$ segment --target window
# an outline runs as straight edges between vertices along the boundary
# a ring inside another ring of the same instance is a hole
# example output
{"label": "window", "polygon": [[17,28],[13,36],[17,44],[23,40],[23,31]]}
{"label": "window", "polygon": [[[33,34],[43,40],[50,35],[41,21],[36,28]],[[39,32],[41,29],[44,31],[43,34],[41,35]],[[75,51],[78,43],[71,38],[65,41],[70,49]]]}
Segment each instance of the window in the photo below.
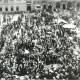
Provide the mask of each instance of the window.
{"label": "window", "polygon": [[17,5],[16,10],[17,11],[19,11],[19,7]]}
{"label": "window", "polygon": [[56,4],[56,8],[60,8],[60,3],[58,1]]}
{"label": "window", "polygon": [[30,11],[31,9],[31,4],[27,5],[27,10]]}
{"label": "window", "polygon": [[66,7],[64,3],[63,5],[63,9],[66,9]]}
{"label": "window", "polygon": [[2,7],[0,7],[0,11],[2,11]]}
{"label": "window", "polygon": [[14,11],[13,7],[11,7],[11,11]]}
{"label": "window", "polygon": [[77,5],[78,9],[80,6],[79,2]]}
{"label": "window", "polygon": [[5,11],[8,11],[8,7],[7,8],[6,6]]}
{"label": "window", "polygon": [[67,4],[67,8],[69,11],[72,6],[72,3],[70,2],[68,2]]}

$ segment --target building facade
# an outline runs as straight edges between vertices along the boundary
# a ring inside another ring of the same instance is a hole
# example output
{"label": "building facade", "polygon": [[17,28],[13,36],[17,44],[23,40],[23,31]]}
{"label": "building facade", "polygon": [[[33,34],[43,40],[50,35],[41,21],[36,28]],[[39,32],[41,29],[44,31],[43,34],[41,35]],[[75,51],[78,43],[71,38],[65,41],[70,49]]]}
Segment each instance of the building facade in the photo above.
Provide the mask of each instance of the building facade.
{"label": "building facade", "polygon": [[44,1],[43,4],[43,8],[46,7],[48,9],[50,6],[52,10],[56,9],[65,10],[72,10],[70,9],[79,10],[80,8],[80,0],[42,0]]}
{"label": "building facade", "polygon": [[25,12],[31,10],[35,10],[36,8],[40,8],[41,5],[41,9],[47,9],[51,10],[49,9],[54,10],[54,9],[67,10],[65,9],[70,10],[70,9],[79,10],[80,8],[80,0],[0,0],[0,13],[3,12],[12,12],[17,11],[15,12],[20,11],[24,11]]}
{"label": "building facade", "polygon": [[26,11],[26,7],[25,9],[26,5],[26,1],[24,0],[0,0],[0,12],[8,12],[21,11]]}

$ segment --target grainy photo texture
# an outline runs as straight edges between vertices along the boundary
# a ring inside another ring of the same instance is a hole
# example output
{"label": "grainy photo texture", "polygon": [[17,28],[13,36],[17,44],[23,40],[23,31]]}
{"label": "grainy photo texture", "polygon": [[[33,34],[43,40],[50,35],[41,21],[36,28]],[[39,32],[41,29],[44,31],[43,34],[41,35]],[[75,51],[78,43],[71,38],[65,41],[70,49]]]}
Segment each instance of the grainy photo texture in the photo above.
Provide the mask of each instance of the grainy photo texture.
{"label": "grainy photo texture", "polygon": [[55,79],[71,80],[69,79],[76,80],[74,79],[79,80],[80,78],[80,0],[0,0],[0,79],[3,80],[9,79],[12,80],[23,80],[30,79],[28,80],[35,79],[50,79],[57,80]]}

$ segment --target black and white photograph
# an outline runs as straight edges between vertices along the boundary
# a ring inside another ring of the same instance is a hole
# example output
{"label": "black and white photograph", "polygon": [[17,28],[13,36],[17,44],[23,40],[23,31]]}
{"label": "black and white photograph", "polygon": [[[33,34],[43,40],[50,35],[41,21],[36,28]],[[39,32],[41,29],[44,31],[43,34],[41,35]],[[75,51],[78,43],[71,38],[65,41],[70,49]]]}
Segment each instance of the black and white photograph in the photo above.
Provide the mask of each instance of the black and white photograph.
{"label": "black and white photograph", "polygon": [[0,80],[25,80],[29,80],[34,79],[32,80],[39,79],[47,80],[50,79],[55,80],[59,79],[66,80],[80,80],[80,0],[0,0]]}

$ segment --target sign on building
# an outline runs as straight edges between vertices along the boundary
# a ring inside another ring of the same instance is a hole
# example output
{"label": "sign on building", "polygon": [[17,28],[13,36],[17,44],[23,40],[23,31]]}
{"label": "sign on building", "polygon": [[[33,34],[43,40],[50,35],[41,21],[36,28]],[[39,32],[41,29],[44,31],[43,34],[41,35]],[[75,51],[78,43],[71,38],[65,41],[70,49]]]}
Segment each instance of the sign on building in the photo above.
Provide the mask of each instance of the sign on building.
{"label": "sign on building", "polygon": [[36,4],[35,7],[36,10],[41,10],[42,8],[42,6],[38,4]]}

